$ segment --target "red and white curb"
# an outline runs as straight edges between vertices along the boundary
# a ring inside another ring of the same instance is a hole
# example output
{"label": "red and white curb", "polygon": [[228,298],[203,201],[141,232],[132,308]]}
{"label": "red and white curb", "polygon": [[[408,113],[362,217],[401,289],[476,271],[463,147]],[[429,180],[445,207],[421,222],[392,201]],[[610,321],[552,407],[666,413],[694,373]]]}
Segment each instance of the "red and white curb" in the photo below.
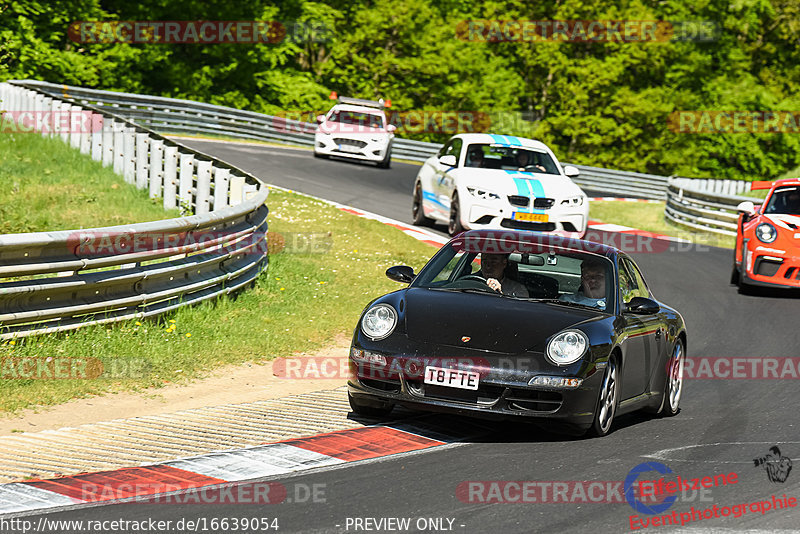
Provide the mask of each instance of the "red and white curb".
{"label": "red and white curb", "polygon": [[[132,500],[151,502],[158,495],[292,474],[316,468],[341,466],[353,462],[370,460],[437,447],[470,439],[487,433],[487,428],[476,422],[460,420],[427,424],[428,417],[387,425],[362,427],[251,447],[174,460],[158,464],[42,480],[23,481],[0,485],[0,514],[28,514],[33,512],[93,503]],[[282,502],[286,494],[272,492],[266,504]]]}

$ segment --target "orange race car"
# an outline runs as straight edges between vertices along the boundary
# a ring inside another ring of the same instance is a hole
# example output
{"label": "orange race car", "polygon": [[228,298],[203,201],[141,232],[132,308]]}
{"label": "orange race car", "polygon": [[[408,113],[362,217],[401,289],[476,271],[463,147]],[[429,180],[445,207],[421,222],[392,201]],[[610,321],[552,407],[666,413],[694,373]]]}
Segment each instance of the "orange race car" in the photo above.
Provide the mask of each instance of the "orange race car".
{"label": "orange race car", "polygon": [[742,291],[748,286],[760,286],[790,288],[800,288],[800,178],[779,180],[772,182],[753,182],[751,189],[771,189],[762,205],[756,205],[749,201],[742,202],[737,208],[740,213],[738,221],[737,235],[731,279],[731,283],[737,284]]}

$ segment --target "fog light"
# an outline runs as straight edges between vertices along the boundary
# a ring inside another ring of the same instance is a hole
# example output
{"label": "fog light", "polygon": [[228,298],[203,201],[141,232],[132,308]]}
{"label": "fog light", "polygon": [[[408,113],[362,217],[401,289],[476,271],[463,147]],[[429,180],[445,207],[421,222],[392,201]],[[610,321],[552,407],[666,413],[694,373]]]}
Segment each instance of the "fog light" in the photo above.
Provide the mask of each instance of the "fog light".
{"label": "fog light", "polygon": [[387,362],[385,356],[358,348],[353,347],[351,350],[351,356],[353,360],[357,362],[368,363],[378,366],[385,366]]}
{"label": "fog light", "polygon": [[536,376],[529,381],[529,385],[534,386],[573,389],[579,387],[582,383],[582,379],[576,378],[557,377],[551,376]]}

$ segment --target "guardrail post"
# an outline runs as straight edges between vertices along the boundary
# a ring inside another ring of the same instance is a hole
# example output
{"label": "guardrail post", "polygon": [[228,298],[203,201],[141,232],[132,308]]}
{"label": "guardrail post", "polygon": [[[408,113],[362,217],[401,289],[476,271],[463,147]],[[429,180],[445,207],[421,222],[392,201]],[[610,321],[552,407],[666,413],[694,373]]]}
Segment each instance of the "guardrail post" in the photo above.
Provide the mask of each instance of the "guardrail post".
{"label": "guardrail post", "polygon": [[80,106],[72,105],[70,106],[69,127],[69,138],[70,146],[77,149],[79,148],[82,135],[85,128],[85,124],[83,118],[83,110]]}
{"label": "guardrail post", "polygon": [[182,211],[186,211],[185,207],[189,211],[193,211],[193,198],[192,193],[194,169],[194,156],[189,154],[180,154],[180,161],[179,188],[179,200]]}
{"label": "guardrail post", "polygon": [[149,198],[158,198],[161,194],[163,174],[163,141],[157,140],[151,140],[150,159],[149,186]]}
{"label": "guardrail post", "polygon": [[210,197],[211,171],[212,163],[211,161],[201,161],[198,163],[197,182],[197,190],[196,197],[195,214],[204,214],[210,211],[209,201]]}
{"label": "guardrail post", "polygon": [[230,205],[233,206],[237,205],[241,203],[243,198],[243,191],[245,182],[245,178],[241,176],[233,175],[230,180]]}
{"label": "guardrail post", "polygon": [[124,138],[126,129],[122,127],[114,131],[113,136],[113,169],[116,174],[123,175],[125,161]]}
{"label": "guardrail post", "polygon": [[167,146],[164,151],[164,186],[163,205],[165,210],[173,209],[177,207],[177,202],[176,198],[178,149],[174,146]]}
{"label": "guardrail post", "polygon": [[148,149],[149,135],[146,133],[136,133],[136,188],[143,189],[147,186],[148,170]]}
{"label": "guardrail post", "polygon": [[124,180],[130,184],[134,184],[136,179],[136,133],[132,130],[128,130],[123,133],[123,146],[122,150],[123,164],[122,172]]}
{"label": "guardrail post", "polygon": [[88,155],[91,153],[91,144],[94,133],[98,126],[98,125],[102,125],[102,116],[94,113],[87,112],[88,114],[88,129],[81,134],[79,148],[81,154]]}
{"label": "guardrail post", "polygon": [[116,122],[112,120],[108,120],[104,124],[102,140],[102,164],[105,168],[113,163],[113,135],[117,127]]}
{"label": "guardrail post", "polygon": [[33,99],[32,105],[32,109],[34,120],[33,133],[41,133],[43,129],[39,126],[42,124],[43,113],[43,95],[39,94],[34,94]]}
{"label": "guardrail post", "polygon": [[228,169],[214,167],[214,202],[213,209],[216,210],[222,209],[228,205],[228,185],[230,170]]}
{"label": "guardrail post", "polygon": [[99,125],[91,135],[91,146],[90,150],[91,154],[91,158],[95,161],[102,161],[102,138],[103,132],[107,126],[107,122],[105,117],[101,117],[97,124]]}

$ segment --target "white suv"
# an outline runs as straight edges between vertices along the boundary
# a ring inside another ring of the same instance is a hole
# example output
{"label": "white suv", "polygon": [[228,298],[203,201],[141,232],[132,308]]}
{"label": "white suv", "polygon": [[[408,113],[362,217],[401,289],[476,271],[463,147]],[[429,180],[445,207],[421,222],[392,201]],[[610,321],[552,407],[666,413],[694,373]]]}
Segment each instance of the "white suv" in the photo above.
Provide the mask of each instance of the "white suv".
{"label": "white suv", "polygon": [[315,137],[314,153],[315,157],[325,158],[331,156],[343,157],[361,160],[377,162],[379,167],[390,168],[392,142],[396,126],[388,124],[384,109],[385,105],[383,100],[377,101],[340,97],[337,104],[325,115],[318,116]]}

